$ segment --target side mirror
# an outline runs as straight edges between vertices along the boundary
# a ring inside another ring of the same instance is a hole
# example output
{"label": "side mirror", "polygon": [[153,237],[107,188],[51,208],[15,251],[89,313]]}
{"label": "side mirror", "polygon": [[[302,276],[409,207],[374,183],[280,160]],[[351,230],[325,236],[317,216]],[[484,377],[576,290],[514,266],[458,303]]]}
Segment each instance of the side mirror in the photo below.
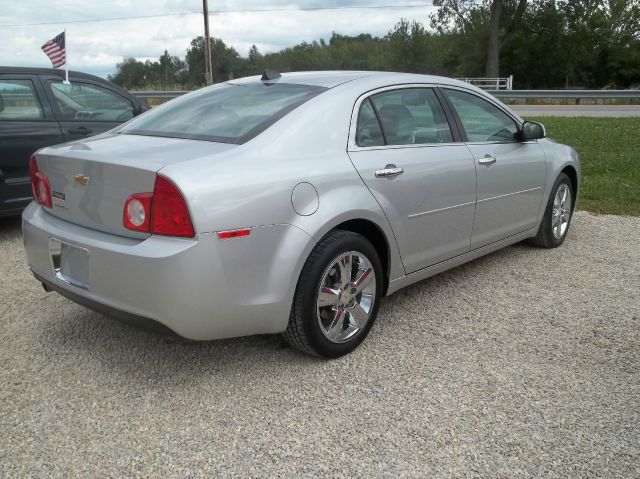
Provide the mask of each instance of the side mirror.
{"label": "side mirror", "polygon": [[521,133],[521,138],[524,140],[535,140],[540,139],[546,137],[546,131],[544,126],[540,123],[532,121],[525,121],[522,126]]}
{"label": "side mirror", "polygon": [[135,111],[135,116],[136,116],[145,112],[151,109],[151,106],[147,105],[146,103],[142,103]]}

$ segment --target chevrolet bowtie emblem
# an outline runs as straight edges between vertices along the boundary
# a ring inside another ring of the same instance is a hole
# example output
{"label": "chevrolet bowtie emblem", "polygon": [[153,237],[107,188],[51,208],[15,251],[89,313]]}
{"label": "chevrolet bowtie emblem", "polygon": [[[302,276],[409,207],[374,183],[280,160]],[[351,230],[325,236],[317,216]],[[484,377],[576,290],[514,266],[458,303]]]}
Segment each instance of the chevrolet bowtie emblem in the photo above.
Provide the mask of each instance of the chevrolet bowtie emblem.
{"label": "chevrolet bowtie emblem", "polygon": [[81,174],[76,174],[74,177],[74,181],[79,184],[83,186],[86,186],[89,182],[90,178]]}

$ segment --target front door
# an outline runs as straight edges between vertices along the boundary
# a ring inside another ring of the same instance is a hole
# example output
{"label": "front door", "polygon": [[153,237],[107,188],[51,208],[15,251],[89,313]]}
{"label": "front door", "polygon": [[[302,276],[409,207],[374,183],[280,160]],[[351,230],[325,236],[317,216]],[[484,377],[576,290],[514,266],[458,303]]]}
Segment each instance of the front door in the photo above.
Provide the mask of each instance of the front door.
{"label": "front door", "polygon": [[432,88],[393,88],[373,95],[360,103],[356,127],[350,142],[349,155],[360,175],[383,209],[393,229],[407,274],[469,251],[475,204],[475,168],[472,156],[464,143],[456,143],[441,104]]}
{"label": "front door", "polygon": [[546,174],[546,164],[544,152],[537,141],[523,141],[519,139],[519,126],[513,118],[497,106],[473,93],[452,89],[444,89],[445,94],[457,114],[466,135],[466,143],[476,162],[477,178],[477,203],[471,243],[472,250],[537,226],[540,220],[538,216],[543,196]]}

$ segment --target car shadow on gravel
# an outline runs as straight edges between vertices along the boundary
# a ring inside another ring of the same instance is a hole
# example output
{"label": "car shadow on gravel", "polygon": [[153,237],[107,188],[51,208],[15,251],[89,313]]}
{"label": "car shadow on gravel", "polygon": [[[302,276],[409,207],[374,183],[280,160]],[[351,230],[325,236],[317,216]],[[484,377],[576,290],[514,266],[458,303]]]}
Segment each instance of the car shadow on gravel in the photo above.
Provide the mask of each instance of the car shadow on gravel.
{"label": "car shadow on gravel", "polygon": [[45,321],[39,340],[43,355],[65,356],[76,364],[89,362],[92,369],[116,371],[125,377],[133,375],[163,382],[165,377],[170,383],[182,379],[190,382],[194,376],[215,374],[232,370],[242,370],[258,363],[264,371],[277,370],[287,363],[312,363],[318,360],[289,347],[279,335],[262,335],[207,341],[196,341],[138,328],[70,303],[65,309],[71,310],[72,314],[63,314]]}
{"label": "car shadow on gravel", "polygon": [[[305,366],[326,362],[299,352],[287,345],[279,335],[264,335],[209,341],[194,341],[138,328],[94,312],[72,303],[63,298],[47,295],[45,301],[52,301],[52,310],[62,310],[44,323],[44,328],[41,332],[40,343],[44,354],[75,356],[75,362],[89,362],[93,368],[104,370],[117,370],[126,377],[132,375],[138,378],[153,379],[160,382],[181,380],[190,381],[194,376],[241,371],[259,363],[263,372],[268,373],[280,370],[284,366],[294,364]],[[531,251],[531,247],[525,244],[519,244],[496,252],[413,285],[390,297],[383,300],[379,316],[371,336],[394,333],[388,330],[399,327],[395,321],[386,324],[396,308],[418,315],[411,307],[421,297],[434,297],[451,294],[452,285],[467,281],[475,281],[485,273],[487,269]],[[375,354],[366,340],[364,345],[344,359],[349,361],[362,354],[366,355]],[[428,318],[439,323],[444,318]],[[417,319],[409,316],[406,321]]]}

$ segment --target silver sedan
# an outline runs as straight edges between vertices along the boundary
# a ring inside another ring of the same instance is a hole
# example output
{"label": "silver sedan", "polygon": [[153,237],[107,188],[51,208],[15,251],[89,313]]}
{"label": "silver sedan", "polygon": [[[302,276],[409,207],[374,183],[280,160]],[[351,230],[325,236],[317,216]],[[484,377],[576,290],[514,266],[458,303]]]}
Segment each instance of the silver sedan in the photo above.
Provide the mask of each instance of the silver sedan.
{"label": "silver sedan", "polygon": [[375,320],[381,298],[428,277],[508,245],[527,239],[547,249],[564,243],[580,183],[580,161],[574,149],[546,139],[543,125],[523,120],[489,94],[467,84],[443,77],[377,72],[317,72],[280,74],[266,70],[263,76],[240,79],[198,90],[146,113],[103,135],[39,150],[29,162],[35,200],[23,214],[24,241],[29,266],[42,285],[88,307],[117,318],[153,325],[191,339],[203,340],[264,333],[282,333],[291,345],[317,356],[337,357],[352,351],[365,339]]}

